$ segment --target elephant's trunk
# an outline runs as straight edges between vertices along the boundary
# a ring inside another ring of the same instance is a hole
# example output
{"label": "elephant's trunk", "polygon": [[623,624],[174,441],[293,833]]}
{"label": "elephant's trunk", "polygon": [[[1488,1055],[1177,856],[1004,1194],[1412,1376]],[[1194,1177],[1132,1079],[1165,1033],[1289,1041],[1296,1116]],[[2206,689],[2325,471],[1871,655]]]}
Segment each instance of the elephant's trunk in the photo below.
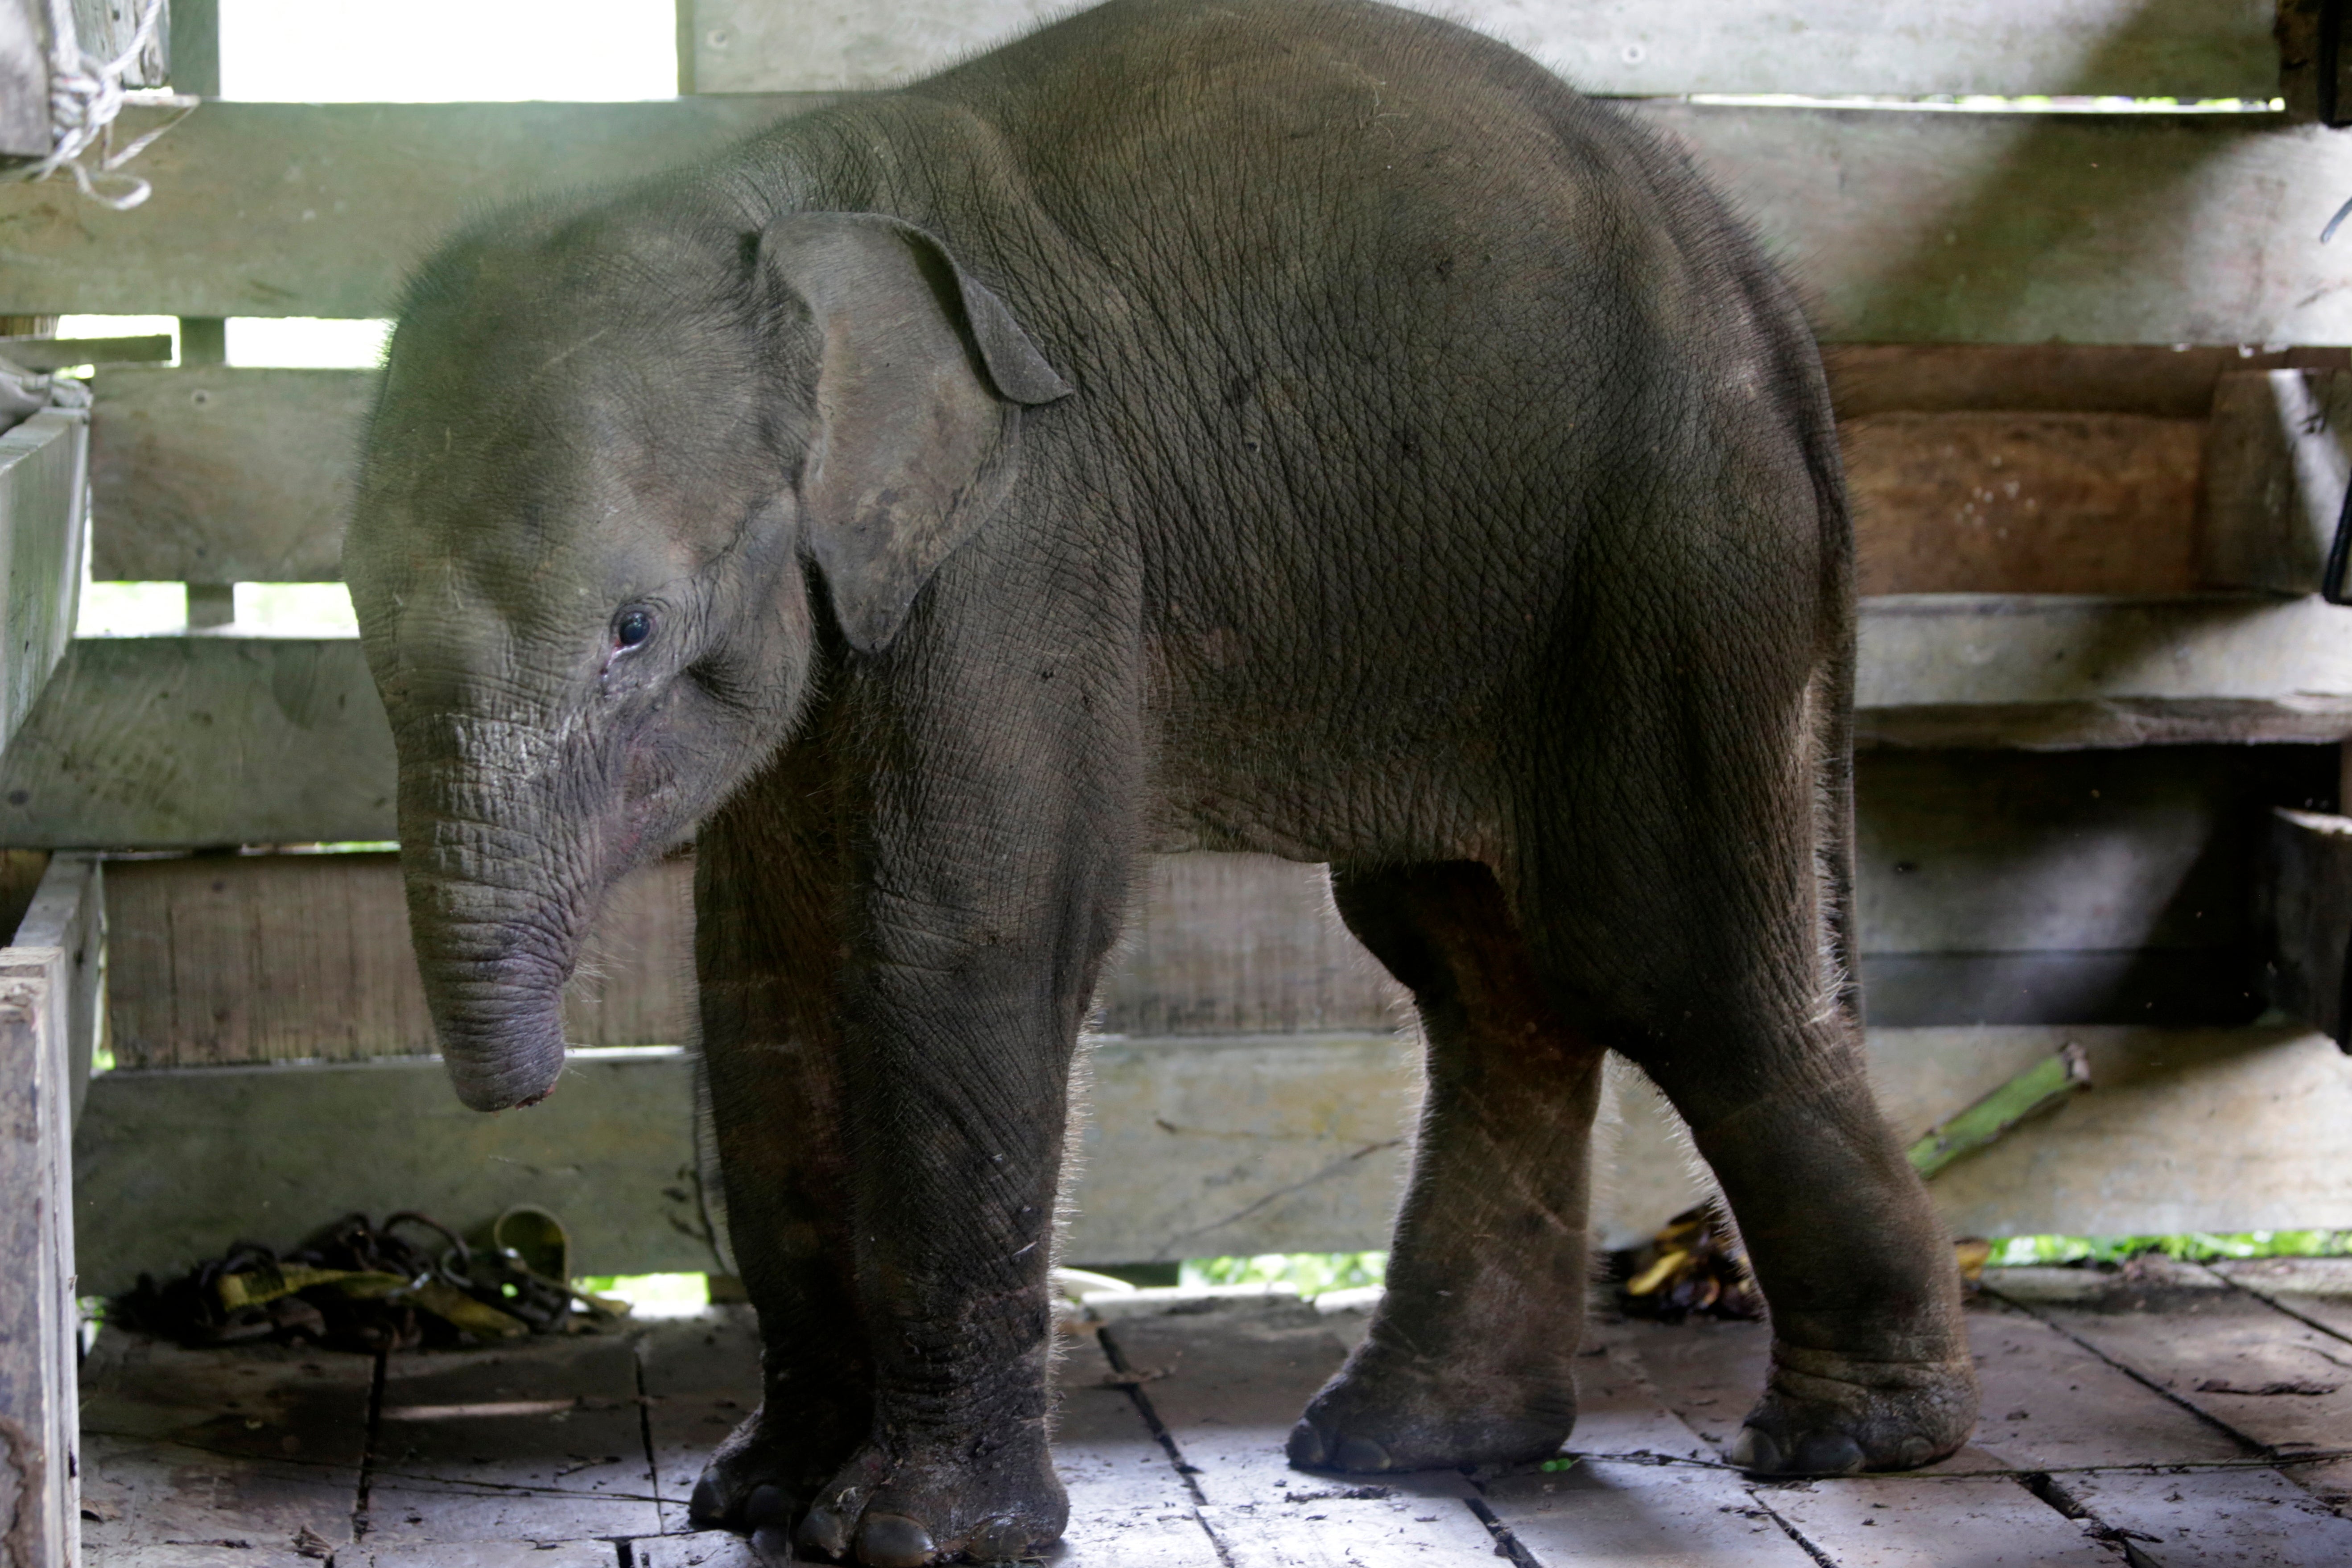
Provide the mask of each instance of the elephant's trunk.
{"label": "elephant's trunk", "polygon": [[461,1101],[476,1110],[494,1110],[536,1102],[552,1090],[565,1063],[562,991],[574,967],[594,889],[582,886],[580,845],[551,845],[543,833],[496,826],[476,804],[453,812],[444,791],[411,810],[412,792],[403,790],[403,857],[412,932],[425,994],[450,1078]]}

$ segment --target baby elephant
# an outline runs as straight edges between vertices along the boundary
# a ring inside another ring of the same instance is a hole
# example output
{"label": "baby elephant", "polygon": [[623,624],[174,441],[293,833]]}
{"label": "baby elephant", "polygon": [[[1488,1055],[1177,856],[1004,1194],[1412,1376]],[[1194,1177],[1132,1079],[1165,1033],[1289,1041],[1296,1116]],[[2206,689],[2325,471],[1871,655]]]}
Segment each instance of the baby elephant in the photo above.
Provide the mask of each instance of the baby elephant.
{"label": "baby elephant", "polygon": [[1382,1303],[1364,1343],[1304,1414],[1288,1445],[1296,1465],[1356,1473],[1538,1460],[1570,1434],[1587,1247],[1588,1143],[1606,1051],[1622,1052],[1672,1097],[1734,1208],[1773,1319],[1772,1372],[1734,1451],[1756,1473],[1826,1473],[1921,1465],[1961,1443],[1976,1409],[1953,1269],[1937,1217],[1865,1089],[1853,969],[1850,731],[1854,650],[1851,535],[1824,382],[1801,314],[1738,223],[1672,150],[1503,47],[1444,22],[1356,0],[1116,0],[927,81],[793,118],[706,164],[598,197],[529,204],[456,237],[410,286],[369,438],[346,570],[398,748],[400,835],[415,946],[456,1090],[484,1111],[540,1100],[563,1068],[559,996],[602,900],[625,871],[694,835],[702,1024],[732,1232],[764,1340],[764,1405],[715,1456],[693,1499],[698,1519],[750,1529],[770,1562],[803,1548],[880,1566],[1021,1555],[1056,1539],[1068,1509],[1048,1456],[1048,1269],[1073,1049],[1145,856],[1199,847],[1328,862],[1339,914],[1418,1001],[1431,1086]]}

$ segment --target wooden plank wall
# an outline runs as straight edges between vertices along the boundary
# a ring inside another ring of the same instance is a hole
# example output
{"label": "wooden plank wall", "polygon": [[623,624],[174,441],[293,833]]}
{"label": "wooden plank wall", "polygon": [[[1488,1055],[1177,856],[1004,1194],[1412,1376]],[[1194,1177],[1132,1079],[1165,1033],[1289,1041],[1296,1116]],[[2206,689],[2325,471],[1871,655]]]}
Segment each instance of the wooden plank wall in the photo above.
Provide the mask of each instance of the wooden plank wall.
{"label": "wooden plank wall", "polygon": [[[1826,335],[1857,514],[1864,610],[1861,734],[1863,963],[1878,1040],[1916,1039],[1881,1085],[1900,1104],[1950,1111],[1951,1072],[1988,1074],[2055,1026],[2242,1026],[2260,1010],[2270,916],[2249,910],[2274,808],[2336,806],[2335,742],[2352,732],[2352,614],[2315,605],[2314,539],[2343,492],[2338,423],[2352,304],[2316,235],[2352,179],[2352,146],[2294,112],[2199,116],[1987,115],[1652,100],[1627,110],[1686,144],[1803,279]],[[526,191],[637,177],[1023,24],[1031,0],[882,0],[854,16],[748,0],[691,0],[681,18],[695,97],[625,105],[208,105],[142,161],[157,195],[98,235],[58,188],[0,188],[0,309],[200,315],[384,314],[420,248],[464,216]],[[1076,1247],[1096,1258],[1372,1240],[1388,1200],[1411,1076],[1392,1034],[1400,996],[1330,919],[1313,871],[1242,858],[1196,857],[1155,867],[1123,965],[1102,994],[1092,1171]],[[391,748],[354,643],[197,635],[79,644],[0,764],[0,844],[148,849],[390,837]],[[1468,13],[1608,93],[2168,93],[2185,97],[2307,98],[2270,40],[2270,0],[1987,0],[1916,36],[1865,0],[1482,2]],[[120,1059],[151,1068],[420,1052],[430,1045],[388,857],[227,854],[117,862],[112,1016]],[[366,374],[213,369],[103,371],[95,418],[95,563],[101,576],[192,582],[331,580]],[[670,1045],[691,1033],[683,861],[649,872],[620,900],[567,1016],[581,1041]],[[2136,1037],[2111,1071],[2175,1117],[2209,1058],[2334,1104],[2306,1036],[2239,1029]],[[1636,1083],[1621,1094],[1620,1216],[1689,1195],[1668,1119]],[[1986,1187],[1965,1213],[2053,1226],[2143,1227],[2152,1202],[2077,1182],[2053,1210],[2023,1177]],[[1243,1058],[1286,1089],[1252,1101],[1234,1081]],[[648,1199],[627,1235],[678,1234]],[[120,1103],[181,1083],[124,1076]],[[173,1202],[151,1173],[122,1202]]]}
{"label": "wooden plank wall", "polygon": [[[1505,0],[1421,1],[1415,7],[1477,26],[1538,58],[1586,92],[1637,98],[1693,94],[1916,95],[2129,95],[2269,100],[2281,89],[2272,0],[1978,0],[1963,7],[1889,8],[1872,0]],[[1065,13],[1066,7],[1042,0],[887,0],[849,9],[751,0],[690,0],[688,80],[703,94],[831,89],[891,86],[935,70]]]}

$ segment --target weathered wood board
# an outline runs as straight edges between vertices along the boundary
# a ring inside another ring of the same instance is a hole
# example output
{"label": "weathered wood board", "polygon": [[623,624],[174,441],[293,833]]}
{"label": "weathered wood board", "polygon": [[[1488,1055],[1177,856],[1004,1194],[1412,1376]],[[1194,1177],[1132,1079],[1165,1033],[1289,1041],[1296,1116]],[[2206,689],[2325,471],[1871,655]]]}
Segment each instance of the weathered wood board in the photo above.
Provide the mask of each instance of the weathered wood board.
{"label": "weathered wood board", "polygon": [[[2022,1310],[1980,1298],[1969,1318],[1969,1337],[1982,1387],[1984,1416],[1976,1443],[2002,1464],[2048,1476],[2044,1495],[2112,1531],[2130,1531],[2146,1557],[2160,1568],[2189,1563],[2252,1567],[2352,1559],[2352,1521],[2318,1507],[2279,1470],[2249,1463],[2264,1456],[2189,1409],[2147,1388],[2126,1371]],[[1996,1292],[2012,1270],[1995,1270],[1989,1277]]]}
{"label": "weathered wood board", "polygon": [[[2317,239],[2352,172],[2352,150],[2321,128],[2284,125],[2283,117],[1915,113],[1764,108],[1654,100],[1628,111],[1684,142],[1804,280],[1828,337],[1857,342],[2352,343],[2352,302]],[[482,207],[527,193],[633,177],[707,154],[814,100],[716,96],[642,104],[348,105],[209,104],[142,157],[157,195],[139,209],[91,228],[69,186],[0,190],[0,221],[12,241],[0,261],[0,302],[12,311],[375,316],[390,312],[402,277],[437,237]]]}
{"label": "weathered wood board", "polygon": [[1097,994],[1097,1026],[1105,1035],[1241,1035],[1343,1030],[1389,1031],[1410,1018],[1408,994],[1346,931],[1332,909],[1324,869],[1261,857],[1210,854],[1157,858],[1150,866],[1111,973]]}
{"label": "weathered wood board", "polygon": [[2273,1005],[2325,1034],[2342,1038],[2345,968],[2348,944],[2352,944],[2352,817],[2278,808],[2271,813],[2257,899],[2259,942],[2270,963],[2269,989]]}
{"label": "weathered wood board", "polygon": [[[1842,434],[1859,537],[1861,590],[1866,594],[1943,592],[2179,594],[2197,589],[2202,407],[2193,418],[2126,413],[1977,410],[1885,411],[1847,421]],[[362,419],[373,395],[373,372],[206,368],[189,370],[115,369],[98,377],[92,430],[93,578],[105,581],[271,582],[337,580]],[[2266,499],[2291,468],[2289,453],[2234,437],[2227,445],[2230,495],[2214,502],[2211,528],[2263,533]],[[2018,398],[2028,397],[2038,351],[2021,351]],[[1911,395],[1885,384],[1858,397]],[[2232,574],[2218,581],[2270,587]]]}
{"label": "weathered wood board", "polygon": [[178,370],[111,369],[95,378],[91,428],[91,481],[94,523],[91,573],[94,579],[202,583],[321,581],[341,579],[341,539],[351,505],[362,425],[375,395],[373,374],[330,370],[204,368]]}
{"label": "weathered wood board", "polygon": [[463,1109],[434,1058],[406,1058],[323,1067],[218,1068],[101,1074],[92,1081],[76,1145],[78,1237],[85,1293],[127,1289],[140,1271],[178,1271],[246,1237],[286,1247],[345,1214],[415,1208],[458,1227],[488,1222],[511,1205],[538,1204],[564,1216],[582,1273],[710,1270],[718,1266],[698,1199],[692,1070],[679,1051],[656,1049],[575,1055],[560,1092],[530,1111],[489,1118]]}
{"label": "weathered wood board", "polygon": [[1843,343],[1824,344],[1823,359],[1839,418],[1858,419],[1880,414],[1969,412],[2125,415],[2160,419],[2204,419],[2212,412],[2218,383],[2225,375],[2281,370],[2330,371],[2352,367],[2352,352],[2326,347],[2260,348],[2254,345],[2028,343]]}
{"label": "weathered wood board", "polygon": [[47,155],[52,144],[49,114],[47,42],[39,9],[21,2],[0,7],[0,156],[32,159]]}
{"label": "weathered wood board", "polygon": [[103,1024],[106,926],[105,885],[101,862],[96,856],[71,854],[51,856],[13,936],[0,953],[0,973],[37,972],[45,978],[54,973],[62,987],[63,1023],[70,1116],[78,1120],[87,1089],[96,1043]]}
{"label": "weathered wood board", "polygon": [[1493,1539],[1468,1504],[1475,1490],[1465,1476],[1450,1471],[1381,1476],[1378,1486],[1353,1485],[1353,1479],[1305,1476],[1287,1468],[1282,1446],[1298,1414],[1344,1358],[1348,1347],[1330,1324],[1306,1307],[1239,1312],[1230,1324],[1215,1313],[1125,1319],[1106,1330],[1107,1346],[1122,1370],[1145,1379],[1139,1391],[1187,1467],[1202,1500],[1201,1516],[1230,1563],[1253,1568],[1286,1568],[1484,1556],[1493,1552]]}
{"label": "weathered wood board", "polygon": [[[397,855],[365,853],[117,860],[110,879],[110,1040],[120,1064],[138,1068],[430,1053],[436,1041],[413,954]],[[617,887],[583,949],[579,976],[565,992],[565,1029],[574,1043],[592,1047],[678,1044],[692,1038],[690,863],[673,859],[640,870]]]}
{"label": "weathered wood board", "polygon": [[[93,1081],[76,1153],[84,1289],[120,1289],[140,1271],[179,1268],[246,1235],[289,1242],[342,1213],[415,1206],[457,1226],[478,1224],[514,1203],[541,1203],[565,1216],[588,1272],[713,1268],[698,1190],[691,1062],[679,1051],[583,1054],[546,1105],[491,1119],[463,1110],[429,1058],[318,1066],[113,1072]],[[2137,1234],[2352,1226],[2341,1171],[2352,1163],[2352,1061],[2323,1037],[2283,1029],[2180,1031],[2104,1027],[1871,1031],[1872,1080],[1897,1135],[1910,1140],[2070,1039],[2087,1048],[2095,1088],[1941,1173],[1930,1188],[1956,1234]],[[1385,1246],[1419,1075],[1410,1039],[1297,1037],[1251,1041],[1174,1038],[1099,1042],[1062,1255],[1075,1262],[1115,1263],[1276,1250],[1345,1250]],[[1676,1121],[1637,1075],[1613,1075],[1593,1221],[1613,1246],[1644,1236],[1707,1194]]]}
{"label": "weathered wood board", "polygon": [[63,952],[54,948],[22,950],[0,949],[0,1258],[7,1261],[0,1275],[0,1519],[9,1522],[2,1546],[29,1568],[63,1568],[76,1562],[79,1527],[76,1358],[78,1326],[68,1007],[72,995]]}
{"label": "weathered wood board", "polygon": [[82,573],[88,423],[84,414],[48,409],[0,434],[0,605],[5,605],[5,638],[0,638],[0,747],[5,747],[23,724],[73,637]]}
{"label": "weathered wood board", "polygon": [[576,1336],[552,1346],[529,1344],[428,1356],[387,1356],[369,1474],[366,1546],[379,1554],[407,1548],[411,1556],[376,1558],[382,1568],[452,1564],[455,1544],[541,1541],[586,1542],[658,1532],[662,1527],[644,1440],[635,1347],[618,1336]]}
{"label": "weathered wood board", "polygon": [[[388,728],[356,639],[194,636],[77,640],[0,765],[0,841],[25,847],[174,847],[382,840],[394,837],[394,766]],[[2352,611],[2315,602],[2217,595],[2157,600],[2063,596],[1932,595],[1885,597],[1864,604],[1857,725],[1863,745],[2058,750],[2208,742],[2335,742],[2352,733]]]}
{"label": "weathered wood board", "polygon": [[2318,594],[2352,471],[2352,371],[2288,371],[2224,375],[2217,385],[2206,456],[2200,521],[2201,576],[2213,585],[2240,585],[2294,595]]}
{"label": "weathered wood board", "polygon": [[1943,593],[2179,595],[2199,588],[2196,523],[2205,422],[2111,414],[1883,414],[1844,423],[1841,431],[1856,534],[1858,592],[1866,595]]}
{"label": "weathered wood board", "polygon": [[2214,595],[2158,600],[2061,595],[1920,595],[1881,597],[1863,605],[1856,731],[1858,745],[2013,747],[2047,750],[2212,742],[2336,741],[2352,731],[2352,611],[2321,602]]}
{"label": "weathered wood board", "polygon": [[[2269,803],[2332,789],[2336,757],[2324,748],[2171,748],[2151,755],[2105,751],[2047,755],[1888,751],[1865,753],[1859,767],[1858,906],[1867,1016],[1879,1025],[2244,1022],[2262,1008],[2244,890],[2265,857],[2261,824]],[[397,858],[385,853],[129,858],[113,863],[112,1030],[116,1058],[128,1068],[426,1053],[435,1044],[412,959]],[[1412,1022],[1406,995],[1337,921],[1320,868],[1250,856],[1188,855],[1154,861],[1100,996],[1095,1026],[1107,1036],[1269,1035],[1391,1030]],[[690,865],[683,858],[640,872],[619,889],[595,927],[565,1007],[571,1037],[591,1047],[678,1044],[694,1038]]]}
{"label": "weathered wood board", "polygon": [[[2269,99],[2279,91],[2280,64],[2269,0],[1992,0],[1958,9],[1892,14],[1872,0],[1785,0],[1726,7],[1719,0],[1420,0],[1413,5],[1488,32],[1545,61],[1586,92],[1639,97],[1708,94],[1882,95],[2105,95]],[[980,4],[895,0],[860,6],[762,0],[694,0],[688,11],[695,91],[733,93],[880,87],[908,80],[1006,41],[1071,9],[1045,0],[984,0]]]}
{"label": "weathered wood board", "polygon": [[394,837],[395,766],[389,728],[356,639],[191,637],[75,640],[16,741],[0,758],[0,842],[29,847],[155,847],[387,840]]}
{"label": "weathered wood board", "polygon": [[[214,1563],[203,1549],[221,1551],[221,1562],[289,1568],[318,1560],[297,1552],[298,1543],[314,1540],[331,1551],[349,1544],[366,1449],[374,1358],[263,1345],[226,1352],[187,1350],[141,1336],[104,1331],[83,1369],[86,1487],[82,1502],[87,1558],[94,1567]],[[240,1550],[222,1547],[227,1525],[249,1544]]]}
{"label": "weathered wood board", "polygon": [[[2203,1416],[2253,1452],[2268,1458],[2318,1501],[2304,1505],[2315,1516],[2327,1509],[2352,1520],[2352,1468],[2341,1461],[2346,1432],[2352,1431],[2352,1341],[2297,1318],[2200,1265],[2173,1262],[2159,1256],[2137,1259],[2119,1275],[2094,1277],[2088,1287],[2053,1291],[2029,1276],[2022,1289],[1998,1284],[2003,1295],[2079,1343]],[[2304,1455],[2334,1463],[2296,1464]]]}

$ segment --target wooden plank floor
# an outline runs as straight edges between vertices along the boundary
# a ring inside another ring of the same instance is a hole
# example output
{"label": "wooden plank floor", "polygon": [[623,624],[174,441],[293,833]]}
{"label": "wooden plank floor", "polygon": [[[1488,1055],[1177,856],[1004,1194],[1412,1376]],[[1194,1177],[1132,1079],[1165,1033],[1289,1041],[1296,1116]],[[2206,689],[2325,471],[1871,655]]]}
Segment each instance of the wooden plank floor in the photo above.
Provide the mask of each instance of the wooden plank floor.
{"label": "wooden plank floor", "polygon": [[[1594,1564],[1739,1568],[2123,1564],[2137,1568],[2297,1568],[2352,1564],[2352,1260],[2198,1267],[2151,1260],[2119,1275],[2056,1269],[2000,1270],[1969,1314],[1986,1405],[1975,1441],[1944,1463],[1913,1475],[1773,1485],[1746,1479],[1719,1458],[1761,1380],[1768,1339],[1760,1325],[1599,1321],[1587,1349],[1573,1466],[1492,1475],[1446,1472],[1358,1483],[1289,1470],[1280,1445],[1299,1408],[1363,1331],[1364,1317],[1274,1300],[1070,1326],[1062,1360],[1058,1458],[1073,1500],[1071,1532],[1051,1560],[1076,1568],[1469,1568],[1504,1558],[1522,1568]],[[110,1331],[85,1364],[84,1540],[92,1568],[754,1568],[743,1542],[688,1529],[684,1504],[704,1455],[755,1402],[756,1340],[743,1309],[723,1309],[613,1336],[537,1342],[514,1349],[383,1359],[268,1349],[191,1352]]]}

